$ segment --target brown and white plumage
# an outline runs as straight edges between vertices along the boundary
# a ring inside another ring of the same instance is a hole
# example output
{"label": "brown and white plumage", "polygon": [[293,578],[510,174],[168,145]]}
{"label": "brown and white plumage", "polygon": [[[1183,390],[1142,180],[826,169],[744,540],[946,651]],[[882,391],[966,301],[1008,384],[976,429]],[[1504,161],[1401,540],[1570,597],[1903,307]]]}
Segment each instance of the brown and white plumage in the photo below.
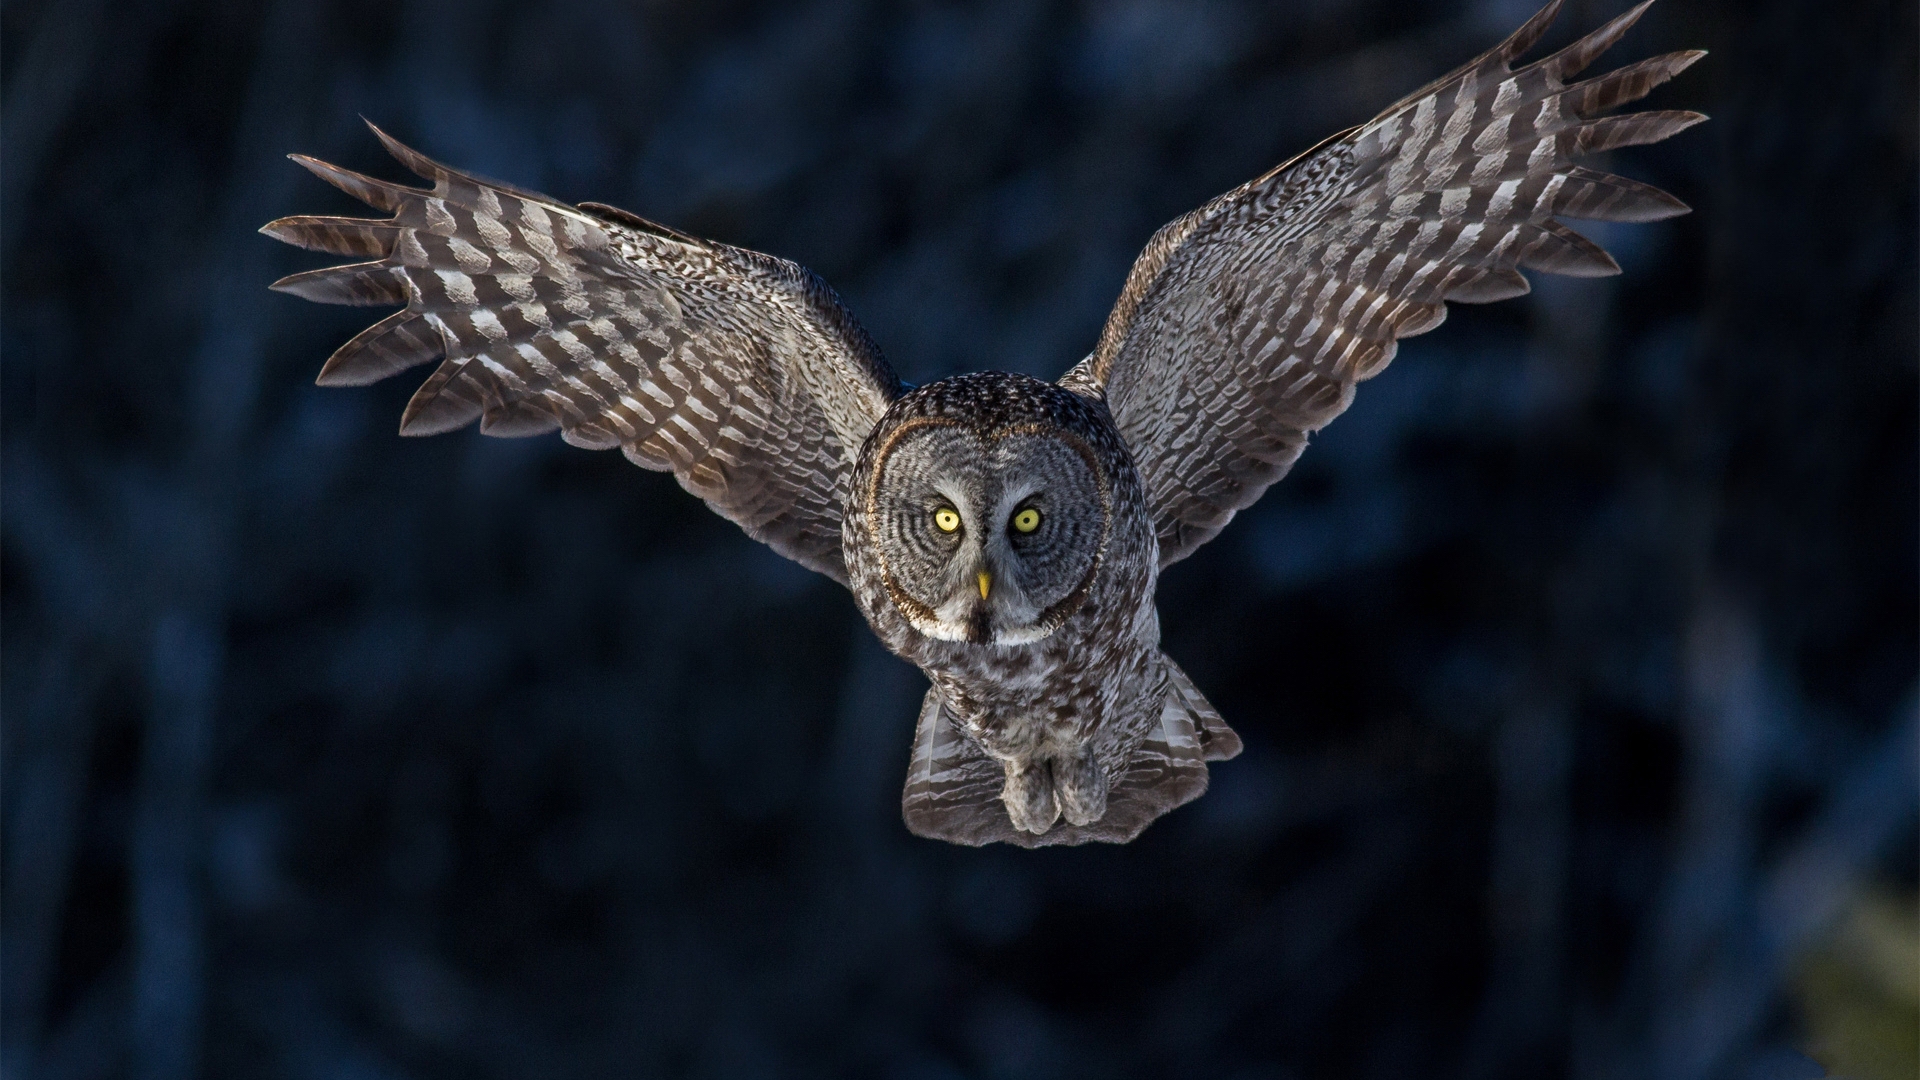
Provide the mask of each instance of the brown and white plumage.
{"label": "brown and white plumage", "polygon": [[1208,786],[1207,762],[1232,759],[1242,750],[1240,741],[1172,659],[1158,655],[1169,687],[1154,709],[1139,716],[1145,724],[1124,771],[1115,779],[1104,817],[1087,827],[1064,823],[1038,835],[1016,828],[1001,804],[1004,769],[965,734],[935,687],[926,695],[919,718],[902,801],[904,819],[914,833],[972,847],[999,841],[1027,847],[1130,841],[1162,814],[1203,795]]}
{"label": "brown and white plumage", "polygon": [[685,488],[783,554],[844,583],[839,510],[849,469],[868,430],[899,391],[899,380],[826,284],[793,262],[685,235],[612,208],[570,205],[457,172],[423,157],[374,128],[391,153],[434,186],[429,191],[394,185],[298,155],[295,160],[341,189],[395,217],[384,221],[321,217],[283,217],[260,231],[298,246],[372,260],[291,275],[272,287],[313,301],[406,307],[352,339],[329,359],[317,379],[322,385],[359,386],[434,360],[444,360],[415,394],[402,417],[401,434],[430,436],[478,421],[485,434],[513,437],[559,431],[570,444],[597,449],[620,448],[641,467],[672,471]]}
{"label": "brown and white plumage", "polygon": [[296,245],[369,260],[290,276],[274,287],[320,302],[402,306],[336,352],[319,374],[322,385],[360,385],[440,359],[405,411],[402,434],[437,434],[478,420],[484,434],[518,436],[554,431],[578,446],[622,449],[637,465],[673,471],[684,487],[785,555],[848,585],[881,640],[930,675],[902,808],[912,832],[964,844],[1122,842],[1207,788],[1206,762],[1234,756],[1240,741],[1158,644],[1157,570],[1191,553],[1286,472],[1305,446],[1393,356],[1397,340],[1437,327],[1449,302],[1489,302],[1527,292],[1523,269],[1580,276],[1618,273],[1614,260],[1557,218],[1642,222],[1687,212],[1666,192],[1575,164],[1581,155],[1661,140],[1705,118],[1691,111],[1598,115],[1639,98],[1704,55],[1680,51],[1568,83],[1641,16],[1646,2],[1542,61],[1512,68],[1557,14],[1556,0],[1497,47],[1349,130],[1160,229],[1137,260],[1094,352],[1054,385],[989,372],[906,389],[828,287],[795,263],[683,234],[608,206],[570,205],[448,169],[375,132],[431,189],[401,187],[298,156],[305,167],[393,218],[285,217],[261,231]]}
{"label": "brown and white plumage", "polygon": [[1546,59],[1512,71],[1509,64],[1539,40],[1561,5],[1555,0],[1500,45],[1351,130],[1165,226],[1135,263],[1096,350],[1068,379],[1103,389],[1152,499],[1163,566],[1186,557],[1287,472],[1313,433],[1347,409],[1357,383],[1378,374],[1393,357],[1398,339],[1429,331],[1443,321],[1446,301],[1487,302],[1527,293],[1521,269],[1588,277],[1619,272],[1611,257],[1555,217],[1641,222],[1686,213],[1686,205],[1656,188],[1573,164],[1579,155],[1661,140],[1706,118],[1697,113],[1662,111],[1590,120],[1596,113],[1637,99],[1705,55],[1695,50],[1658,56],[1583,82],[1566,84],[1643,15],[1649,0]]}

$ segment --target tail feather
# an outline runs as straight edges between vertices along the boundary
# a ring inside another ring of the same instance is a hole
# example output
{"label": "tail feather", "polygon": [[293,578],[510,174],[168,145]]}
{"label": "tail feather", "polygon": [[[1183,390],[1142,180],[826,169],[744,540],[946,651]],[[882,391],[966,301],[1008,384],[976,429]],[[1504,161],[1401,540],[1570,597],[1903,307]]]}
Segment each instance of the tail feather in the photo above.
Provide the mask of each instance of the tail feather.
{"label": "tail feather", "polygon": [[1243,750],[1240,738],[1225,722],[1211,704],[1198,690],[1183,670],[1163,653],[1162,659],[1168,675],[1169,699],[1177,696],[1185,706],[1196,729],[1204,760],[1209,761],[1227,760],[1235,757]]}
{"label": "tail feather", "polygon": [[1004,771],[960,731],[944,708],[937,686],[928,690],[920,713],[908,778],[903,794],[903,816],[911,833],[973,847],[1008,838],[1014,831],[1000,798]]}
{"label": "tail feather", "polygon": [[1015,828],[1000,797],[1005,778],[1003,767],[972,742],[959,728],[934,687],[929,690],[921,709],[909,774],[903,794],[903,816],[911,833],[971,847],[999,841],[1029,848],[1094,842],[1127,843],[1162,815],[1202,795],[1208,787],[1207,761],[1231,758],[1240,752],[1241,742],[1179,668],[1163,657],[1168,675],[1167,690],[1159,716],[1108,791],[1106,813],[1097,821],[1080,827],[1061,821],[1039,836]]}

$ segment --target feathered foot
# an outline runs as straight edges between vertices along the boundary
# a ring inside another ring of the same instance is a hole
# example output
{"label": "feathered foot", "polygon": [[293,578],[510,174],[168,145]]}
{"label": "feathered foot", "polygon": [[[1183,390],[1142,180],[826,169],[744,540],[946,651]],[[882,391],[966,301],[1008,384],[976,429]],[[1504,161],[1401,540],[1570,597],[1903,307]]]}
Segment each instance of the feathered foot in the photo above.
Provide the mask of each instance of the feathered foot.
{"label": "feathered foot", "polygon": [[1076,753],[1056,759],[1052,766],[1055,796],[1067,821],[1074,826],[1086,826],[1098,821],[1104,816],[1107,808],[1108,779],[1105,771],[1094,757],[1091,746],[1083,745]]}
{"label": "feathered foot", "polygon": [[1006,777],[1001,796],[1013,825],[1016,829],[1037,835],[1046,833],[1060,817],[1060,808],[1055,796],[1053,771],[1050,762],[1040,759],[1018,765],[1011,763],[1006,764]]}

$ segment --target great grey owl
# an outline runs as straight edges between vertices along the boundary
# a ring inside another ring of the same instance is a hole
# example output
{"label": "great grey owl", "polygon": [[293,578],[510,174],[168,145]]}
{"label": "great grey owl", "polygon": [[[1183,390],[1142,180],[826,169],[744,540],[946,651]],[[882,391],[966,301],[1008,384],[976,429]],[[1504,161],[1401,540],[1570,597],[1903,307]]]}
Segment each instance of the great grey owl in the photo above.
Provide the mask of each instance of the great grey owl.
{"label": "great grey owl", "polygon": [[929,676],[902,806],[912,832],[964,844],[1122,842],[1207,788],[1207,761],[1233,757],[1241,743],[1179,667],[1160,651],[1155,591],[1159,570],[1191,553],[1284,474],[1306,445],[1394,355],[1397,340],[1438,326],[1449,302],[1489,302],[1529,291],[1520,268],[1585,277],[1619,272],[1609,255],[1556,218],[1653,221],[1688,209],[1662,190],[1574,164],[1578,156],[1661,140],[1705,118],[1676,110],[1592,118],[1642,96],[1704,55],[1680,51],[1568,83],[1642,15],[1644,3],[1548,58],[1513,69],[1555,16],[1556,0],[1497,47],[1349,130],[1161,228],[1139,257],[1092,353],[1054,384],[1002,372],[962,375],[914,389],[901,383],[831,289],[794,262],[694,237],[599,203],[574,206],[449,169],[374,131],[431,189],[398,186],[296,155],[301,165],[393,218],[285,217],[261,231],[294,245],[369,260],[292,275],[273,287],[319,302],[402,306],[338,350],[319,372],[320,385],[364,385],[425,362],[443,360],[404,410],[401,435],[445,433],[478,419],[484,434],[522,437],[556,430],[575,446],[619,449],[642,468],[672,471],[686,489],[781,553],[848,586],[879,638]]}

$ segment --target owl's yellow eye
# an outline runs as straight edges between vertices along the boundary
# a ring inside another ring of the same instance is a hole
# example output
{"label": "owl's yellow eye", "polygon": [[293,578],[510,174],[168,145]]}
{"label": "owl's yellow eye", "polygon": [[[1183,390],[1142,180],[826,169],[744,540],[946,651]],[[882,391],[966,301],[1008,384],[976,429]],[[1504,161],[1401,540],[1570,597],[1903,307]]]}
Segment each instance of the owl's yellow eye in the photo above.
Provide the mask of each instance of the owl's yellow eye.
{"label": "owl's yellow eye", "polygon": [[1018,512],[1012,518],[1012,526],[1019,533],[1033,533],[1039,526],[1042,517],[1037,509],[1029,507]]}
{"label": "owl's yellow eye", "polygon": [[961,522],[958,512],[949,507],[941,507],[935,511],[933,517],[934,523],[939,530],[946,533],[953,533],[959,529]]}

